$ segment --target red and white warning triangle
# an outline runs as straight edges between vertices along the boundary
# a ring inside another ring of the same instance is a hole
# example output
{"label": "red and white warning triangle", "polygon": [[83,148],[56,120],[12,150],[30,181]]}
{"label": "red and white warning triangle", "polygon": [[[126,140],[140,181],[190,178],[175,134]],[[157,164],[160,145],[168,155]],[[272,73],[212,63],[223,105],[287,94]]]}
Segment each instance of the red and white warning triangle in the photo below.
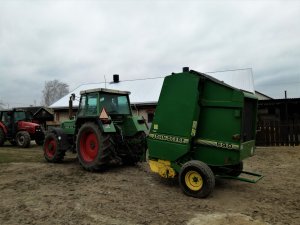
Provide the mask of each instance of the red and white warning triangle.
{"label": "red and white warning triangle", "polygon": [[105,109],[106,108],[102,108],[102,110],[99,117],[101,119],[108,119],[108,115]]}

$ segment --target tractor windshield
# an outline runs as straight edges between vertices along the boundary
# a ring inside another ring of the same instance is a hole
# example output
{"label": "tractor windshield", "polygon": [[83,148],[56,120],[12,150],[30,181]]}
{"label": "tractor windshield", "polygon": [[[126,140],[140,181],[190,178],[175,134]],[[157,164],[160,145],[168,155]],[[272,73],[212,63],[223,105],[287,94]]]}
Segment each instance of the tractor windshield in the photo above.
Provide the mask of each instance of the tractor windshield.
{"label": "tractor windshield", "polygon": [[102,93],[100,97],[100,112],[104,107],[108,114],[130,114],[130,109],[127,95],[120,95],[114,94]]}

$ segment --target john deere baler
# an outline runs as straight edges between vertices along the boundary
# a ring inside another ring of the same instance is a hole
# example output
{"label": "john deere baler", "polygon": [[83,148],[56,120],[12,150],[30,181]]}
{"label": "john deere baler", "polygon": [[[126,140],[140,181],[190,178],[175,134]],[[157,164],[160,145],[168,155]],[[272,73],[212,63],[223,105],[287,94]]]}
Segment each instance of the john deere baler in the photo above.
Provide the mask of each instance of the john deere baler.
{"label": "john deere baler", "polygon": [[[206,74],[184,68],[183,73],[175,73],[165,78],[159,99],[154,118],[148,138],[149,162],[151,170],[166,178],[171,178],[178,177],[180,185],[184,193],[191,196],[203,198],[211,194],[214,188],[216,176],[223,178],[230,178],[237,179],[254,183],[262,177],[260,175],[243,171],[243,160],[253,155],[255,150],[256,115],[257,113],[257,97],[252,93],[241,90],[228,85]],[[254,180],[240,177],[241,173],[258,177]]]}

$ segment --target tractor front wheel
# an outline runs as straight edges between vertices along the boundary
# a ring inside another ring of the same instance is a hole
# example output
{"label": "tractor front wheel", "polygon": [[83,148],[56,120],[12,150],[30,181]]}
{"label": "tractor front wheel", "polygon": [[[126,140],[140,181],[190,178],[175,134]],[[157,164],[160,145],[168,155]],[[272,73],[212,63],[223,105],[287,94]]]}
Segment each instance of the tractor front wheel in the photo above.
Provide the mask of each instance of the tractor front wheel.
{"label": "tractor front wheel", "polygon": [[78,133],[76,142],[78,159],[82,167],[87,170],[92,171],[99,171],[104,169],[105,164],[108,164],[111,159],[111,153],[113,152],[112,148],[113,148],[112,144],[110,140],[110,136],[102,133],[99,128],[95,123],[89,122],[81,126]]}
{"label": "tractor front wheel", "polygon": [[194,160],[187,162],[183,165],[179,174],[179,183],[182,190],[185,194],[193,197],[200,198],[204,198],[210,195],[213,191],[215,184],[215,177],[212,171],[208,165],[200,161]]}
{"label": "tractor front wheel", "polygon": [[30,141],[31,141],[29,133],[26,131],[19,131],[16,135],[16,142],[18,146],[24,148],[28,148],[30,145]]}
{"label": "tractor front wheel", "polygon": [[50,133],[46,136],[43,147],[44,155],[45,159],[49,162],[54,163],[58,163],[62,161],[65,155],[65,151],[61,150],[59,147],[58,139],[54,133]]}

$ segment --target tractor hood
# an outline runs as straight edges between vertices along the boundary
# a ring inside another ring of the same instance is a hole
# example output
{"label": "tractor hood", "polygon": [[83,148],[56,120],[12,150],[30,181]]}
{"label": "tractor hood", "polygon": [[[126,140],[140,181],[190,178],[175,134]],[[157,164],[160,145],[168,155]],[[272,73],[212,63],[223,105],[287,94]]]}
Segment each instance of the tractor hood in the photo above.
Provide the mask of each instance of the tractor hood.
{"label": "tractor hood", "polygon": [[41,129],[39,124],[34,123],[25,121],[19,121],[17,122],[18,124],[18,130],[25,130],[29,132],[29,133],[33,133],[39,129],[39,130]]}

